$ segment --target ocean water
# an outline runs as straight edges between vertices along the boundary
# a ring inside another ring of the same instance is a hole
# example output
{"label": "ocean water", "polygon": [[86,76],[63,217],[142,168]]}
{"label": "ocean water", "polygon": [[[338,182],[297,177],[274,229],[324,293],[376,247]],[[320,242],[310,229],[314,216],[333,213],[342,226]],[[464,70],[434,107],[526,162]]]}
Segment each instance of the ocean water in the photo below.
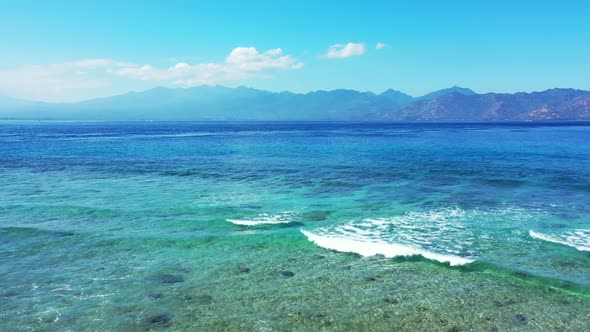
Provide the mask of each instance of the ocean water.
{"label": "ocean water", "polygon": [[368,331],[550,330],[587,331],[590,315],[590,123],[101,123],[1,122],[0,131],[0,331],[136,331],[151,330],[250,331]]}

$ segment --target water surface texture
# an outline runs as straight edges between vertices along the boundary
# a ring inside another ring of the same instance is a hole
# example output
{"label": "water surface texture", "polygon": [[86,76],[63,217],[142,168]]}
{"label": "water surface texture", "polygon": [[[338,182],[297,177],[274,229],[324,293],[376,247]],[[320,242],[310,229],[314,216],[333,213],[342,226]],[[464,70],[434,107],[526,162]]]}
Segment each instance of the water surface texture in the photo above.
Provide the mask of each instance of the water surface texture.
{"label": "water surface texture", "polygon": [[30,123],[2,122],[0,126],[0,322],[1,331],[106,330],[141,331],[151,329],[220,331],[327,330],[585,330],[590,314],[590,123],[397,123]]}

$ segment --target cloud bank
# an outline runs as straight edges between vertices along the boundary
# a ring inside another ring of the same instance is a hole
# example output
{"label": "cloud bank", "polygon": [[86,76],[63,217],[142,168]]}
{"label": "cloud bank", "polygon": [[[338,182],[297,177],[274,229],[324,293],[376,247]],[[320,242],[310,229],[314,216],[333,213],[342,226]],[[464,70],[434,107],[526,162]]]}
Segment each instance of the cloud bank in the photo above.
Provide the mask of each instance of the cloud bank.
{"label": "cloud bank", "polygon": [[256,78],[271,78],[273,73],[280,70],[295,70],[303,68],[304,63],[290,55],[285,55],[281,48],[271,49],[261,53],[254,47],[235,47],[223,61],[215,62],[190,64],[185,62],[178,62],[170,67],[159,67],[149,64],[139,64],[105,58],[85,59],[76,61],[54,64],[46,64],[24,65],[16,68],[0,69],[0,95],[12,96],[25,99],[48,101],[73,101],[96,97],[97,91],[113,91],[113,79],[122,78],[146,82],[158,82],[158,84],[182,87],[190,87],[205,84],[217,84],[240,81]]}
{"label": "cloud bank", "polygon": [[237,47],[231,51],[224,62],[214,63],[201,63],[192,65],[184,62],[179,62],[168,68],[158,68],[150,65],[136,66],[130,66],[108,71],[113,74],[137,79],[145,81],[168,82],[178,86],[188,87],[205,84],[216,84],[225,82],[238,81],[259,77],[265,77],[270,70],[294,70],[302,68],[304,64],[290,55],[283,55],[282,49],[278,48],[261,53],[255,47]]}

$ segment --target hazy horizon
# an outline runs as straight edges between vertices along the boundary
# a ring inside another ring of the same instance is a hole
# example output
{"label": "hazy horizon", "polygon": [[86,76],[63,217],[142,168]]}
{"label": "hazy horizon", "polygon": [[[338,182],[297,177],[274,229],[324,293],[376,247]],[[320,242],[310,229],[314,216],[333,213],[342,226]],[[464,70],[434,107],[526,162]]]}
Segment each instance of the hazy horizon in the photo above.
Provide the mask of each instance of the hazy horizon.
{"label": "hazy horizon", "polygon": [[95,99],[109,98],[134,93],[143,93],[152,90],[161,88],[168,89],[181,89],[185,90],[206,87],[235,89],[242,88],[264,91],[275,93],[289,93],[303,95],[318,92],[331,92],[340,90],[351,91],[355,91],[361,93],[371,93],[377,95],[379,95],[391,90],[401,93],[414,98],[419,98],[427,95],[431,93],[449,89],[458,88],[467,89],[472,91],[476,94],[486,94],[490,93],[503,94],[528,93],[542,92],[544,91],[556,89],[571,89],[581,91],[585,91],[587,90],[574,87],[551,87],[546,89],[525,91],[523,90],[519,90],[512,92],[490,91],[477,91],[469,87],[456,85],[444,87],[424,93],[420,95],[414,95],[393,87],[380,91],[359,90],[350,88],[320,89],[300,92],[285,90],[272,90],[257,88],[252,86],[240,85],[234,86],[218,84],[214,85],[204,84],[199,86],[187,87],[156,86],[141,90],[132,90],[116,94],[104,95],[84,99],[58,102],[60,101],[49,101],[43,100],[25,99],[7,95],[0,94],[0,98],[6,98],[21,101],[47,103],[75,103],[89,101]]}

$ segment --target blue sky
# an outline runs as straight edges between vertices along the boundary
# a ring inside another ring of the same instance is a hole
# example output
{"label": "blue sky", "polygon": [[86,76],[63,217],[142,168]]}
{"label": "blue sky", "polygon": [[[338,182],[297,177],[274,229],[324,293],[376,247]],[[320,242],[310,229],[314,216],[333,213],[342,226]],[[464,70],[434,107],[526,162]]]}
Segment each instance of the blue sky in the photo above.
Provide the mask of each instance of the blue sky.
{"label": "blue sky", "polygon": [[343,88],[377,92],[391,88],[415,95],[455,85],[468,87],[478,92],[506,92],[542,90],[554,87],[569,87],[590,90],[590,1],[288,1],[97,1],[91,4],[80,1],[0,1],[0,95],[48,101],[71,101],[147,89],[155,86],[188,87],[204,84],[241,85],[270,90],[302,92]]}

